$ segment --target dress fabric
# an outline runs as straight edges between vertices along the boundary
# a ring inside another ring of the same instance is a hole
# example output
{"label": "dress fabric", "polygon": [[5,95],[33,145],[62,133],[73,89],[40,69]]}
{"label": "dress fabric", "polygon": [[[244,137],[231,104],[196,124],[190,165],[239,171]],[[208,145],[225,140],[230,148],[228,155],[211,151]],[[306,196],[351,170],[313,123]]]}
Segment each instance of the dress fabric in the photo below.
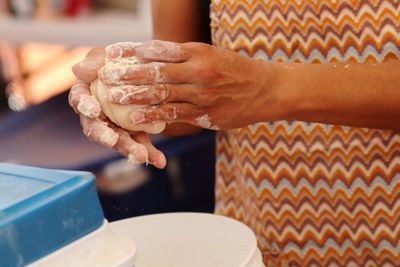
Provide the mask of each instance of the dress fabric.
{"label": "dress fabric", "polygon": [[[219,132],[217,136],[216,189],[216,213],[226,215],[244,222],[256,233],[266,266],[400,266],[400,135],[387,131],[310,123],[280,121],[271,123],[260,123],[243,128]],[[213,44],[255,58],[271,61],[280,61],[308,63],[359,62],[373,64],[390,60],[398,60],[400,56],[400,1],[318,0],[279,0],[260,1],[242,0],[213,0],[211,4],[211,23]]]}

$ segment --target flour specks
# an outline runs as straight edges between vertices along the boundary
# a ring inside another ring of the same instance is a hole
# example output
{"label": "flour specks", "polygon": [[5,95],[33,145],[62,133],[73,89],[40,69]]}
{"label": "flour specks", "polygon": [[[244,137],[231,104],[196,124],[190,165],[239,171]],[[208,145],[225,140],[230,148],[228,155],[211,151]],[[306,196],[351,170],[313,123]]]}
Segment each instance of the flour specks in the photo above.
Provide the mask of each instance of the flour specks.
{"label": "flour specks", "polygon": [[141,99],[140,95],[150,89],[150,87],[146,85],[141,85],[137,86],[133,85],[124,85],[120,86],[112,87],[109,91],[108,96],[110,100],[116,102],[120,104],[128,104],[130,103],[130,99]]}
{"label": "flour specks", "polygon": [[289,70],[291,70],[295,68],[292,66],[287,65],[283,65],[283,68]]}
{"label": "flour specks", "polygon": [[122,78],[127,76],[129,71],[133,71],[136,69],[134,68],[140,69],[139,65],[137,65],[139,62],[137,58],[133,57],[128,57],[126,58],[122,58],[118,59],[110,60],[101,68],[99,73],[107,84],[116,84],[121,81],[121,77]]}
{"label": "flour specks", "polygon": [[105,48],[106,56],[106,60],[110,59],[111,58],[122,58],[124,54],[125,53],[129,52],[129,54],[132,54],[135,48],[136,47],[142,44],[141,42],[120,42],[109,45]]}
{"label": "flour specks", "polygon": [[211,126],[211,122],[209,117],[208,114],[206,114],[196,118],[195,121],[197,125],[203,128],[205,128],[209,129]]}
{"label": "flour specks", "polygon": [[164,65],[164,63],[158,63],[155,65],[154,72],[155,82],[158,83],[163,83],[164,79],[162,73],[162,71],[161,70]]}
{"label": "flour specks", "polygon": [[101,107],[97,100],[92,96],[83,94],[85,95],[81,95],[79,102],[77,106],[78,111],[85,116],[91,118],[95,118],[99,116],[101,112]]}

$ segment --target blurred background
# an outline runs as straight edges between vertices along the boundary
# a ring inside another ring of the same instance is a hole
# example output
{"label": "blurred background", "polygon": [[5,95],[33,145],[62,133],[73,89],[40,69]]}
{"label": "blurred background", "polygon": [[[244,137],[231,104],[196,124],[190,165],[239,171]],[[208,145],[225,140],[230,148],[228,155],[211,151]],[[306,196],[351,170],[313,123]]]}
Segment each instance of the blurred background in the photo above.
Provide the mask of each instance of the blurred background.
{"label": "blurred background", "polygon": [[[214,132],[205,131],[198,135],[175,138],[153,135],[153,141],[167,156],[168,164],[166,170],[158,170],[150,166],[142,166],[130,164],[115,152],[88,141],[81,132],[78,118],[69,107],[67,101],[69,89],[74,81],[71,66],[82,59],[91,47],[105,45],[120,41],[141,41],[151,39],[150,0],[0,0],[0,161],[52,168],[93,171],[96,175],[100,199],[106,216],[110,221],[139,215],[172,211],[189,211],[212,212],[214,204]],[[204,0],[206,9],[208,4]]]}

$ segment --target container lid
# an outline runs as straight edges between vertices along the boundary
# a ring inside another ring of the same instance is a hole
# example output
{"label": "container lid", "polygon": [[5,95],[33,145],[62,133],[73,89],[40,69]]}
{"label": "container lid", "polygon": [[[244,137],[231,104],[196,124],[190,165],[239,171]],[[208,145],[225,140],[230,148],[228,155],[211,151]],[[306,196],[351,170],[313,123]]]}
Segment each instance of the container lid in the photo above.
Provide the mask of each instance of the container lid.
{"label": "container lid", "polygon": [[87,172],[77,172],[52,170],[9,164],[0,163],[0,255],[2,266],[24,266],[74,241],[101,226],[104,218],[98,198],[93,175]]}

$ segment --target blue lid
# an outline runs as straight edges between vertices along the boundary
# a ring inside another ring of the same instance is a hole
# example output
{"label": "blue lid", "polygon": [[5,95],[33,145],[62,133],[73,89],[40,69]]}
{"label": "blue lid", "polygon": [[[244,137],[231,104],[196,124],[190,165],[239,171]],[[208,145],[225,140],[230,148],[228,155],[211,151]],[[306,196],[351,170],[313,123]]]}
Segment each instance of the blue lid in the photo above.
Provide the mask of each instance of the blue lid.
{"label": "blue lid", "polygon": [[56,250],[96,229],[102,225],[104,218],[97,194],[93,174],[86,172],[77,172],[52,170],[16,165],[0,163],[0,266],[24,266]]}

